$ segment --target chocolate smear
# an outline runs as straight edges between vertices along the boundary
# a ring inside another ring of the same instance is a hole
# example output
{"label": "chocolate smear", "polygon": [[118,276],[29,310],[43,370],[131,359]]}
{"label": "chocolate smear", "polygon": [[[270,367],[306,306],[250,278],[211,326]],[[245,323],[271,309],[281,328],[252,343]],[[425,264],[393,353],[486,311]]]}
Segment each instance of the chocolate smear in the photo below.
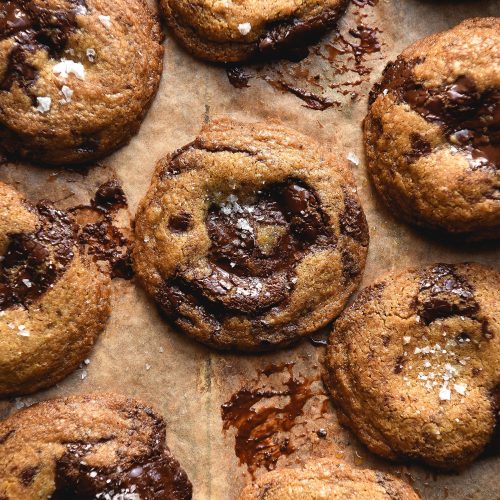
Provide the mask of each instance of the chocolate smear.
{"label": "chocolate smear", "polygon": [[16,233],[9,235],[9,243],[4,256],[0,261],[0,311],[18,305],[27,307],[53,286],[58,279],[66,270],[74,256],[74,249],[76,234],[76,229],[72,221],[65,212],[57,210],[49,202],[43,201],[31,209],[39,215],[40,227],[34,233]]}
{"label": "chocolate smear", "polygon": [[[494,88],[478,89],[474,81],[466,76],[460,76],[454,82],[436,87],[428,87],[416,79],[414,72],[415,66],[421,63],[423,59],[406,60],[400,57],[394,62],[388,64],[384,71],[382,81],[375,86],[370,96],[371,104],[383,92],[392,94],[397,101],[406,104],[426,120],[440,126],[446,138],[454,149],[468,153],[470,168],[477,169],[497,170],[500,160],[500,89]],[[412,143],[414,149],[420,150],[425,155],[429,147],[416,147]],[[411,151],[409,159],[414,161],[415,154]]]}
{"label": "chocolate smear", "polygon": [[[259,387],[245,387],[236,392],[229,400],[221,406],[221,411],[224,430],[235,429],[235,452],[241,464],[245,464],[252,476],[262,467],[268,470],[274,469],[281,456],[288,455],[296,451],[292,430],[298,424],[297,419],[304,414],[305,408],[311,398],[324,395],[323,389],[312,386],[317,379],[296,377],[293,372],[293,363],[278,365],[272,365],[259,373],[267,377],[277,373],[287,374],[287,378],[278,389]],[[326,411],[326,407],[322,405],[321,412]],[[260,384],[258,380],[253,384]]]}

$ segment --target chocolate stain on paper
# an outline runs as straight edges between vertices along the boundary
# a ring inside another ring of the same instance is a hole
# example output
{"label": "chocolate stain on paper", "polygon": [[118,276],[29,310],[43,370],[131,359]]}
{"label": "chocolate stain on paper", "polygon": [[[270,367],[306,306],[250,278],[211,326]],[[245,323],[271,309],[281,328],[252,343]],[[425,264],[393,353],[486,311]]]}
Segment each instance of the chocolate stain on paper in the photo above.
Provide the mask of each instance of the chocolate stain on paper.
{"label": "chocolate stain on paper", "polygon": [[[305,424],[299,418],[307,414],[309,423],[324,416],[328,411],[328,399],[318,377],[305,377],[294,374],[294,362],[275,365],[271,365],[258,373],[257,379],[239,390],[225,403],[221,407],[223,429],[227,431],[232,428],[236,429],[235,442],[235,452],[241,464],[245,464],[253,478],[258,469],[263,468],[270,470],[274,469],[280,457],[292,454],[300,447],[303,439],[307,437],[303,428]],[[328,433],[322,426],[314,430],[315,439],[324,439]],[[315,398],[320,404],[315,416],[311,417],[312,412],[310,406]],[[281,375],[282,382],[269,384],[270,376]]]}
{"label": "chocolate stain on paper", "polygon": [[[257,78],[265,81],[277,90],[291,94],[303,101],[303,106],[315,110],[324,110],[334,106],[339,107],[346,98],[353,100],[358,99],[364,86],[368,84],[373,60],[370,56],[381,52],[382,44],[379,39],[380,30],[369,26],[370,8],[377,4],[379,0],[354,0],[349,11],[348,20],[338,30],[333,32],[320,42],[304,52],[301,58],[245,67],[233,65],[227,67],[228,80],[236,88],[243,89],[249,87],[252,79]],[[319,66],[324,67],[323,71],[312,70]]]}
{"label": "chocolate stain on paper", "polygon": [[115,218],[118,211],[127,208],[127,202],[125,194],[118,180],[111,179],[101,185],[97,190],[94,197],[89,205],[81,205],[70,209],[79,226],[78,237],[78,242],[84,251],[88,255],[97,263],[101,270],[110,274],[112,278],[132,279],[133,273],[130,239],[124,234],[124,230],[115,225]]}

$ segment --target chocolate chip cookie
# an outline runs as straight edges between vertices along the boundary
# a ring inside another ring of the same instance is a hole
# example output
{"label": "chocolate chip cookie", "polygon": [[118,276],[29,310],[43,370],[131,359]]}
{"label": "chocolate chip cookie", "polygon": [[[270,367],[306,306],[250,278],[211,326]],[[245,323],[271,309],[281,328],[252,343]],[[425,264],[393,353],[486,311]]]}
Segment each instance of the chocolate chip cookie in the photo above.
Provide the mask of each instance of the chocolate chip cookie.
{"label": "chocolate chip cookie", "polygon": [[477,264],[436,264],[428,267],[390,274],[361,292],[355,302],[337,321],[329,339],[325,381],[339,412],[339,418],[352,429],[371,451],[389,459],[411,459],[444,469],[453,469],[469,464],[494,440],[499,417],[500,359],[500,271]]}
{"label": "chocolate chip cookie", "polygon": [[136,132],[158,88],[162,67],[162,53],[160,27],[143,0],[7,0],[0,2],[0,145],[6,153],[49,164],[74,164],[91,161],[109,153],[127,143]]}
{"label": "chocolate chip cookie", "polygon": [[264,2],[260,0],[246,0],[242,1],[224,0],[191,2],[184,0],[160,0],[160,5],[169,28],[185,48],[197,57],[215,62],[235,62],[264,57],[288,55],[290,57],[297,57],[309,43],[316,41],[324,34],[333,28],[347,5],[347,0],[329,0],[322,2],[310,1],[296,2],[288,0],[281,0],[277,2]]}
{"label": "chocolate chip cookie", "polygon": [[308,462],[302,468],[292,469],[278,469],[265,474],[242,491],[239,500],[304,500],[333,499],[344,500],[348,499],[365,500],[416,500],[420,498],[409,485],[389,474],[368,469],[359,469],[353,468],[346,463],[330,459],[320,459],[322,460]]}
{"label": "chocolate chip cookie", "polygon": [[0,423],[0,497],[9,500],[33,498],[70,499],[133,499],[152,500],[156,499],[187,500],[192,498],[192,487],[186,475],[165,444],[165,422],[152,409],[138,401],[121,396],[109,394],[93,394],[45,401],[13,415]]}
{"label": "chocolate chip cookie", "polygon": [[368,238],[367,224],[357,196],[351,173],[340,155],[331,153],[311,139],[286,128],[277,122],[245,124],[222,119],[205,126],[197,139],[159,162],[148,193],[140,205],[136,220],[136,242],[134,252],[136,271],[144,286],[166,315],[182,330],[200,341],[221,349],[260,350],[289,343],[320,328],[337,316],[359,283],[367,252]]}
{"label": "chocolate chip cookie", "polygon": [[419,41],[405,50],[397,59],[385,68],[381,82],[376,85],[370,96],[370,108],[364,124],[365,144],[369,172],[378,191],[393,212],[407,221],[432,229],[441,230],[471,239],[497,238],[500,234],[500,18],[478,18],[467,20],[447,32],[436,34]]}
{"label": "chocolate chip cookie", "polygon": [[47,201],[33,205],[24,200],[20,194],[4,184],[0,183],[0,396],[28,393],[53,385],[74,370],[85,358],[99,334],[103,330],[110,312],[109,297],[109,279],[100,273],[95,265],[82,255],[77,244],[75,227],[67,213],[56,209]]}

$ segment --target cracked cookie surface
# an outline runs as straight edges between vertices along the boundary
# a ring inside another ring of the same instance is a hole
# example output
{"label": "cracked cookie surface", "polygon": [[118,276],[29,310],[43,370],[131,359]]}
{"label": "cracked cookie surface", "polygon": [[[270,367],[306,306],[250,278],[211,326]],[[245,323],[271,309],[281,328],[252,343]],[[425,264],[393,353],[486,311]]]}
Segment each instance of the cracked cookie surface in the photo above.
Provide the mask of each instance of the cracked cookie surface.
{"label": "cracked cookie surface", "polygon": [[0,144],[8,154],[50,164],[73,164],[91,161],[110,153],[128,142],[136,132],[157,90],[161,76],[163,52],[160,27],[143,0],[112,1],[96,0],[7,0],[0,3]]}
{"label": "cracked cookie surface", "polygon": [[409,485],[389,474],[374,470],[353,468],[346,463],[330,459],[323,459],[308,462],[300,468],[288,469],[281,468],[265,474],[242,491],[239,500],[347,500],[416,500],[420,498]]}
{"label": "cracked cookie surface", "polygon": [[159,162],[148,193],[139,208],[136,220],[135,266],[142,283],[164,312],[180,329],[205,343],[222,349],[260,350],[289,343],[323,326],[339,314],[350,295],[358,286],[365,261],[368,243],[367,225],[350,172],[345,162],[310,139],[277,123],[242,124],[222,119],[205,126],[196,140]]}
{"label": "cracked cookie surface", "polygon": [[386,203],[395,214],[411,223],[476,239],[500,237],[500,20],[496,18],[477,18],[467,20],[450,30],[421,40],[408,48],[394,61],[387,65],[380,83],[376,84],[370,96],[370,108],[364,123],[365,147],[369,171],[377,189]]}
{"label": "cracked cookie surface", "polygon": [[104,328],[110,312],[109,295],[109,279],[99,272],[95,264],[82,255],[76,241],[76,232],[73,222],[66,212],[55,209],[48,201],[33,205],[24,200],[18,192],[4,184],[0,183],[0,284],[0,395],[25,394],[53,385],[74,370],[85,358],[99,334]]}
{"label": "cracked cookie surface", "polygon": [[348,2],[344,0],[329,0],[325,2],[310,1],[300,2],[285,0],[277,2],[265,2],[261,0],[245,0],[241,2],[226,0],[188,2],[184,0],[160,0],[160,5],[169,28],[188,51],[200,58],[218,62],[234,62],[263,57],[297,53],[332,29],[343,12]]}
{"label": "cracked cookie surface", "polygon": [[51,400],[36,404],[9,417],[0,424],[0,498],[11,500],[31,498],[73,499],[108,498],[126,498],[188,500],[192,497],[192,488],[186,474],[171,454],[165,442],[165,422],[154,410],[140,402],[126,397],[112,394],[92,394]]}
{"label": "cracked cookie surface", "polygon": [[337,408],[340,420],[351,428],[373,453],[395,460],[411,459],[444,469],[453,469],[469,464],[490,444],[495,443],[499,414],[500,354],[500,306],[499,295],[500,271],[477,264],[436,264],[428,267],[389,274],[361,292],[351,307],[338,319],[330,336],[327,355],[325,381]]}

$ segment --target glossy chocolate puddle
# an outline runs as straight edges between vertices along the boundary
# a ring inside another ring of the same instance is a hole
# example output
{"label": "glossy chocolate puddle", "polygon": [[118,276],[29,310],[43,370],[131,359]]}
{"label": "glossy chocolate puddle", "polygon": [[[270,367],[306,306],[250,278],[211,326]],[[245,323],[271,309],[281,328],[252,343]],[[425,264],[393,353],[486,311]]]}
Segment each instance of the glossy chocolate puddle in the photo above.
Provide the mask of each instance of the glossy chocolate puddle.
{"label": "glossy chocolate puddle", "polygon": [[[216,331],[220,320],[229,314],[239,314],[252,315],[255,322],[259,320],[255,317],[286,301],[293,289],[296,281],[295,266],[311,249],[336,245],[327,215],[323,212],[319,198],[312,188],[299,180],[290,179],[285,182],[273,185],[251,197],[233,194],[209,207],[206,223],[211,244],[204,267],[184,269],[173,280],[167,281],[156,299],[168,316],[176,320],[181,320],[180,307],[186,303],[203,314],[207,321],[213,321]],[[180,213],[168,222],[174,231],[189,230],[189,213]]]}
{"label": "glossy chocolate puddle", "polygon": [[[322,418],[328,411],[328,399],[321,384],[319,376],[304,377],[294,374],[294,362],[270,366],[258,372],[258,378],[238,391],[225,403],[221,406],[221,412],[224,431],[235,429],[235,451],[240,463],[245,465],[253,477],[259,468],[274,469],[280,457],[292,454],[310,440],[309,434],[314,434],[315,439],[326,439],[327,430],[321,426],[315,426],[314,421]],[[308,431],[304,428],[309,423],[313,423],[313,428]],[[277,384],[275,376],[281,379]]]}

